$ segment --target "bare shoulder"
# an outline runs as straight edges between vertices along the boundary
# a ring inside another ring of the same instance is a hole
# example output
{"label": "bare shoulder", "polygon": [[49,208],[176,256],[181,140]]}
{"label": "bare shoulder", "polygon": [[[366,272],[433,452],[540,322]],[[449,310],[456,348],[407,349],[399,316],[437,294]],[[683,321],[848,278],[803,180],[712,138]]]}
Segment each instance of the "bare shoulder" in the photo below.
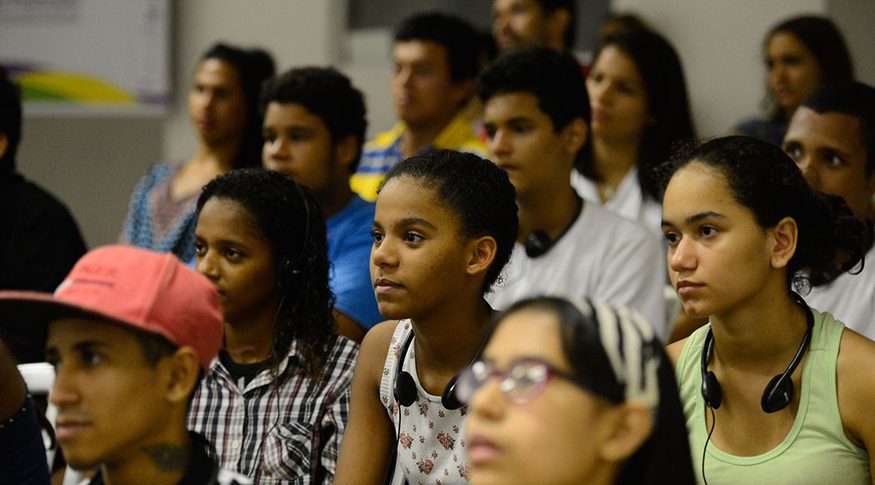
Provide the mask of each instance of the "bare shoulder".
{"label": "bare shoulder", "polygon": [[681,354],[684,346],[687,342],[687,338],[685,338],[674,342],[666,346],[666,352],[674,368],[676,368]]}
{"label": "bare shoulder", "polygon": [[871,412],[871,403],[875,401],[875,386],[871,386],[875,378],[875,342],[847,328],[843,332],[836,367],[837,392],[840,412],[845,429],[852,441],[868,449],[875,446],[875,416]]}
{"label": "bare shoulder", "polygon": [[875,386],[870,385],[875,377],[875,342],[846,327],[842,334],[837,363],[837,377],[852,384],[861,384],[865,389],[875,393]]}
{"label": "bare shoulder", "polygon": [[[393,334],[399,322],[396,320],[389,320],[378,324],[373,327],[366,333],[361,345],[359,356],[359,367],[368,369],[368,373],[375,376],[379,376],[387,355]],[[371,374],[374,369],[377,374]]]}
{"label": "bare shoulder", "polygon": [[388,351],[388,348],[395,330],[399,322],[398,320],[389,320],[380,323],[371,328],[366,334],[362,342],[362,352]]}

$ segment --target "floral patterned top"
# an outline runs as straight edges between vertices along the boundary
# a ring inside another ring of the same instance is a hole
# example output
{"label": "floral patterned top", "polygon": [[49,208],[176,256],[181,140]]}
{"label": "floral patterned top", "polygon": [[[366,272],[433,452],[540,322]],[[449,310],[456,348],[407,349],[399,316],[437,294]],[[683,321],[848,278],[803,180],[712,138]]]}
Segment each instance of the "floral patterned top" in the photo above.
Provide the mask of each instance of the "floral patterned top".
{"label": "floral patterned top", "polygon": [[468,483],[470,468],[465,450],[463,424],[467,409],[449,410],[442,406],[441,397],[429,394],[421,387],[416,370],[414,345],[410,345],[401,368],[413,376],[417,389],[416,401],[409,407],[400,406],[394,398],[394,390],[397,368],[404,343],[413,329],[410,320],[401,320],[395,329],[384,366],[380,389],[381,400],[394,424],[396,431],[400,429],[398,436],[396,471],[396,476],[392,483],[403,483],[403,478],[412,485],[444,485]]}

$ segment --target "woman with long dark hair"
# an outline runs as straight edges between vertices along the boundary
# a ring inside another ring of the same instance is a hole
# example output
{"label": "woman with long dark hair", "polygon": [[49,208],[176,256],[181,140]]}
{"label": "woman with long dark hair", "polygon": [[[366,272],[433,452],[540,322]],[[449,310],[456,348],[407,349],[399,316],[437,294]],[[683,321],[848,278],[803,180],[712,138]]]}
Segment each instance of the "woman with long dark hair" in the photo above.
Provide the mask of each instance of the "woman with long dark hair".
{"label": "woman with long dark hair", "polygon": [[592,114],[590,144],[582,151],[571,181],[580,195],[589,202],[602,205],[629,219],[637,220],[653,233],[659,235],[660,209],[650,176],[652,168],[668,158],[674,145],[695,136],[691,117],[686,85],[680,58],[669,42],[659,34],[645,29],[618,30],[607,36],[597,50],[587,82]]}
{"label": "woman with long dark hair", "polygon": [[198,144],[196,153],[183,163],[164,161],[155,164],[139,182],[132,196],[120,239],[122,243],[162,252],[173,252],[184,262],[190,262],[194,257],[195,203],[202,187],[215,177],[236,168],[261,166],[262,120],[259,107],[259,96],[262,82],[274,75],[274,64],[270,55],[259,49],[246,50],[218,42],[204,53],[197,66],[188,99],[189,116],[197,134]]}
{"label": "woman with long dark hair", "polygon": [[767,88],[762,105],[766,112],[765,118],[753,118],[740,122],[734,129],[736,133],[756,137],[781,147],[790,119],[798,106],[819,87],[836,82],[853,80],[854,76],[852,61],[842,34],[829,18],[808,15],[787,19],[774,26],[767,35],[763,45],[764,62],[767,70]]}

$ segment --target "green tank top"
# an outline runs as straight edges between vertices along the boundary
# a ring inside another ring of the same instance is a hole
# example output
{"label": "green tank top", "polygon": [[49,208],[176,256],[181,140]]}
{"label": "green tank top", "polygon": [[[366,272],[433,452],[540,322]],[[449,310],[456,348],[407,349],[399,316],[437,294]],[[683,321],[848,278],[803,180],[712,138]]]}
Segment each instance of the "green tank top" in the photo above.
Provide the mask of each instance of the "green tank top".
{"label": "green tank top", "polygon": [[[713,442],[708,444],[705,472],[709,484],[822,484],[870,484],[869,458],[866,451],[850,442],[845,435],[839,411],[836,387],[836,363],[844,325],[830,315],[814,311],[814,324],[810,346],[802,372],[800,403],[795,421],[783,442],[773,449],[758,456],[736,456],[719,450]],[[710,325],[705,325],[689,337],[682,350],[676,370],[688,430],[693,461],[699,483],[703,483],[701,473],[702,454],[707,436],[705,416],[706,409],[701,392],[701,355],[705,337]]]}

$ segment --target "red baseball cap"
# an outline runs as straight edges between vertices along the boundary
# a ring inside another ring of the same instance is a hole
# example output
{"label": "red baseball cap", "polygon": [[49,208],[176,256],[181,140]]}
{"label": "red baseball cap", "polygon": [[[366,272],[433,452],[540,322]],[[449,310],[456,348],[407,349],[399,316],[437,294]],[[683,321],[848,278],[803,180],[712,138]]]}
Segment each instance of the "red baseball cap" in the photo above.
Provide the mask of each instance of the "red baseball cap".
{"label": "red baseball cap", "polygon": [[223,321],[220,298],[213,285],[207,278],[182,264],[174,255],[167,253],[162,254],[128,246],[106,246],[88,252],[75,265],[69,274],[53,294],[24,291],[0,291],[0,326],[14,334],[39,329],[44,335],[49,322],[59,318],[72,317],[94,318],[162,336],[175,345],[192,347],[198,352],[201,365],[206,371],[223,343]]}

